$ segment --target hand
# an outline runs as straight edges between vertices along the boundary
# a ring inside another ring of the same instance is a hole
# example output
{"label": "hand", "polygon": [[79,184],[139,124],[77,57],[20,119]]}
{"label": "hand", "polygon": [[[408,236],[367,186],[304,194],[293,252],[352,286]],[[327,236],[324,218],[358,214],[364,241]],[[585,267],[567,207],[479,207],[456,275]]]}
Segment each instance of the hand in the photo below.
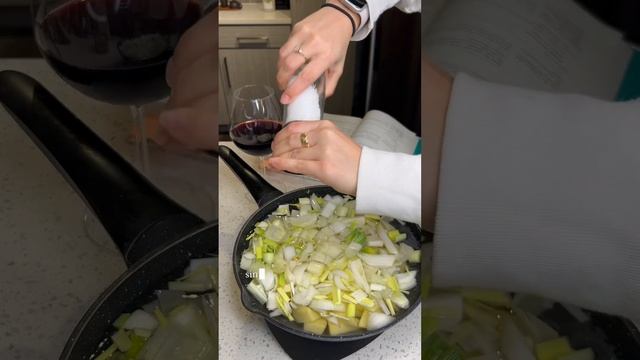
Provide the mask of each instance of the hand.
{"label": "hand", "polygon": [[[272,157],[267,160],[267,166],[273,170],[286,171],[312,176],[342,193],[356,195],[359,162],[362,148],[349,137],[340,131],[332,122],[325,120],[319,121],[292,122],[278,133],[272,144]],[[301,136],[304,132],[307,136],[309,147],[302,147]]]}
{"label": "hand", "polygon": [[218,112],[217,103],[217,73],[218,13],[216,9],[207,15],[185,33],[178,44],[174,55],[168,65],[166,74],[167,82],[171,88],[171,95],[167,109],[160,115],[159,122],[161,127],[158,141],[163,145],[173,142],[177,142],[191,149],[212,149],[217,146],[218,138],[217,116]]}
{"label": "hand", "polygon": [[[295,25],[288,40],[281,48],[279,54],[277,81],[280,88],[284,90],[280,101],[284,104],[288,104],[320,77],[324,73],[326,73],[326,82],[325,93],[327,97],[332,95],[343,72],[347,50],[352,34],[352,25],[348,18],[343,14],[335,9],[329,8],[321,8]],[[361,19],[358,14],[345,7],[338,1],[327,1],[337,5],[350,12],[356,23],[357,28]],[[310,60],[296,80],[289,84],[291,79],[299,68],[305,64],[305,56]],[[298,48],[302,51],[304,56],[297,52]]]}

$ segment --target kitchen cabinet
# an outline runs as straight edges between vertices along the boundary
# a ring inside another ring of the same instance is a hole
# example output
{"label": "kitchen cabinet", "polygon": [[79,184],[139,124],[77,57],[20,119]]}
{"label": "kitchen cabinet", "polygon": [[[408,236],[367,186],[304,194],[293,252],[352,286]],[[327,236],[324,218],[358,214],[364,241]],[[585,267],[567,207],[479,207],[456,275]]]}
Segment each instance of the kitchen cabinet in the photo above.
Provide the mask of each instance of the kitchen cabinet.
{"label": "kitchen cabinet", "polygon": [[254,84],[265,84],[271,86],[276,92],[276,98],[279,98],[280,92],[278,89],[276,81],[276,69],[278,58],[278,49],[219,49],[220,72],[221,80],[220,86],[224,90],[219,92],[223,98],[219,100],[225,102],[223,112],[226,112],[224,119],[221,119],[221,124],[228,124],[223,120],[229,119],[228,115],[231,111],[232,99],[234,90],[245,85]]}
{"label": "kitchen cabinet", "polygon": [[276,92],[278,99],[280,94],[276,81],[276,74],[279,48],[286,42],[290,32],[290,25],[225,25],[219,27],[219,86],[221,90],[219,97],[220,114],[219,121],[220,125],[228,125],[232,106],[233,91],[242,86],[252,84],[263,84],[271,86]]}
{"label": "kitchen cabinet", "polygon": [[244,85],[253,84],[265,84],[277,89],[276,77],[275,71],[278,59],[278,49],[254,49],[222,50],[219,51],[220,60],[222,64],[226,82],[230,85],[230,89],[234,90]]}
{"label": "kitchen cabinet", "polygon": [[306,17],[310,14],[319,9],[321,5],[325,3],[325,0],[291,0],[290,3],[291,10],[292,24],[295,24]]}

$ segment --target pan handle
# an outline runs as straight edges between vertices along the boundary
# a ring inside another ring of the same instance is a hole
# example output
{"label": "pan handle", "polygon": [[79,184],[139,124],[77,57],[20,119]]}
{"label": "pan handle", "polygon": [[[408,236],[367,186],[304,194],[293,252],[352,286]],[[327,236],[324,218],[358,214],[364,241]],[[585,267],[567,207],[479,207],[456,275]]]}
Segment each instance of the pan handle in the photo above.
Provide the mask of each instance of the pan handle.
{"label": "pan handle", "polygon": [[131,264],[151,250],[167,241],[174,240],[203,221],[167,197],[136,171],[133,167],[74,115],[36,80],[22,73],[13,71],[1,71],[0,76],[0,101],[23,129],[89,205],[124,255],[127,263]]}
{"label": "pan handle", "polygon": [[245,185],[258,205],[261,207],[267,203],[283,194],[282,192],[274,187],[265,180],[250,166],[228,147],[221,144],[218,148],[218,154],[227,164]]}

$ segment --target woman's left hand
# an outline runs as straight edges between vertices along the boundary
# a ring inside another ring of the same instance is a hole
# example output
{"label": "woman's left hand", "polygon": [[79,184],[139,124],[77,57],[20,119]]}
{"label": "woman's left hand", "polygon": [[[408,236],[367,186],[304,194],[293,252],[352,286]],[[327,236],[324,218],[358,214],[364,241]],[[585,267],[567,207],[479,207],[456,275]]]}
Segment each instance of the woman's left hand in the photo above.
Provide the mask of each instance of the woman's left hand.
{"label": "woman's left hand", "polygon": [[[356,195],[359,164],[362,147],[341,131],[331,122],[326,120],[316,121],[292,122],[277,134],[272,144],[272,157],[267,160],[267,166],[271,169],[303,174],[313,177],[343,193]],[[304,145],[303,137],[309,145]]]}

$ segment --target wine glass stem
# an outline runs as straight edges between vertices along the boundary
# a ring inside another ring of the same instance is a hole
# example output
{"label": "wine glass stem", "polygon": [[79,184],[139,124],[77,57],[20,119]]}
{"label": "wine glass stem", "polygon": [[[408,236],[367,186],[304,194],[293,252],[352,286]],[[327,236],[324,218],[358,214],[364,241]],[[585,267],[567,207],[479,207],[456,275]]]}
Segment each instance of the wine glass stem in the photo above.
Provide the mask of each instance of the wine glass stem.
{"label": "wine glass stem", "polygon": [[149,173],[149,164],[148,141],[143,110],[141,106],[132,106],[131,108],[136,126],[138,127],[138,135],[136,138],[136,156],[142,173],[147,174]]}
{"label": "wine glass stem", "polygon": [[265,162],[267,157],[263,155],[259,155],[261,156],[258,156],[258,159],[260,171],[261,176],[264,178],[266,177],[266,164]]}

